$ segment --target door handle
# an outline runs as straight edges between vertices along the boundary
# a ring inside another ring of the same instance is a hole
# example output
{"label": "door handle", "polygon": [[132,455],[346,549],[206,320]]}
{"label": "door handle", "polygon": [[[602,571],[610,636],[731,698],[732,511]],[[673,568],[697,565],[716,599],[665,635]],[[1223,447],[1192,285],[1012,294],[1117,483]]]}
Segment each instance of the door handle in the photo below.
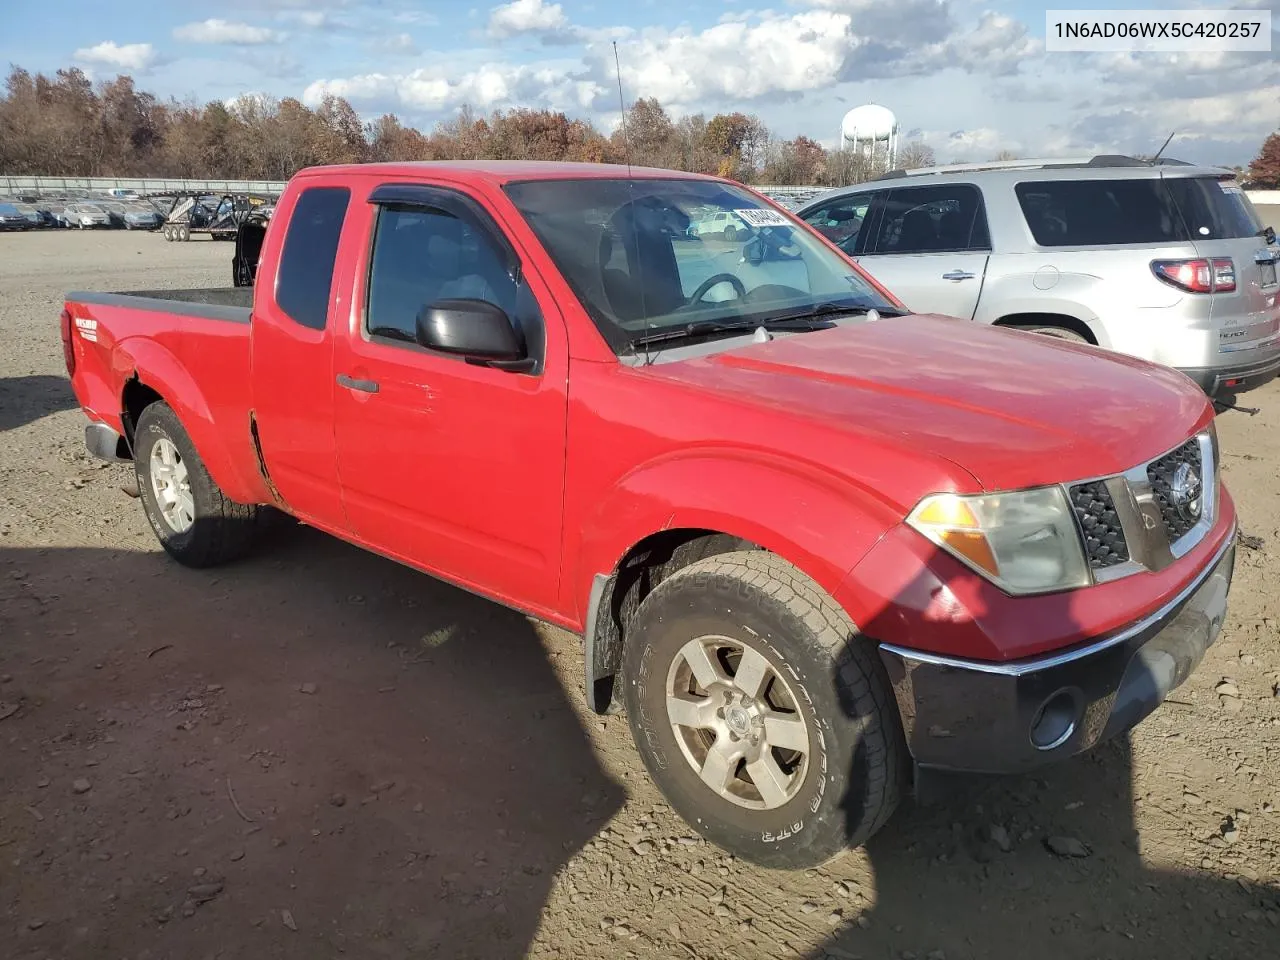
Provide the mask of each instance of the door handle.
{"label": "door handle", "polygon": [[354,378],[344,374],[337,375],[337,384],[348,389],[369,393],[377,393],[379,389],[377,382],[371,380]]}
{"label": "door handle", "polygon": [[959,270],[954,270],[942,275],[942,278],[951,281],[957,281],[969,279],[973,279],[975,275],[970,272]]}

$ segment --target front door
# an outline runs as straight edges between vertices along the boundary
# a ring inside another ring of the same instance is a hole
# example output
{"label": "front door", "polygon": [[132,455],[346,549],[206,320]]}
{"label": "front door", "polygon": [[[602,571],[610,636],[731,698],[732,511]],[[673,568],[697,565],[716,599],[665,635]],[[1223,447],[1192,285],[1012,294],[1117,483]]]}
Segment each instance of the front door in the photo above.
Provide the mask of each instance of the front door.
{"label": "front door", "polygon": [[857,261],[914,313],[930,313],[972,320],[978,304],[990,250],[987,224],[980,191],[973,184],[949,183],[944,185],[894,188],[876,204],[873,214],[874,235],[859,239]]}
{"label": "front door", "polygon": [[[353,214],[367,219],[365,255],[353,259],[353,309],[336,355],[336,431],[343,498],[355,532],[372,546],[465,585],[474,585],[528,610],[553,606],[558,590],[565,460],[567,345],[562,321],[540,285],[479,201],[456,191],[435,186],[383,185]],[[419,310],[440,299],[481,298],[503,308],[540,362],[533,372],[512,372],[479,365],[418,346],[414,335]]]}

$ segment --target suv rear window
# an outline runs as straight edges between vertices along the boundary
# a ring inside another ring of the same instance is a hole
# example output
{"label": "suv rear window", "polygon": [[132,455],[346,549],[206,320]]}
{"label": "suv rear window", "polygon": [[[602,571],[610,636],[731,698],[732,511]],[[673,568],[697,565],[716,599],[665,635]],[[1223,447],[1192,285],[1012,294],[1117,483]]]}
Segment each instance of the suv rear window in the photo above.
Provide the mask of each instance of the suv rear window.
{"label": "suv rear window", "polygon": [[1095,246],[1148,243],[1179,243],[1194,240],[1231,239],[1258,236],[1264,227],[1248,196],[1231,181],[1223,182],[1213,177],[1155,177],[1147,179],[1097,180],[1022,182],[1014,190],[1038,246]]}
{"label": "suv rear window", "polygon": [[1258,236],[1263,229],[1263,224],[1251,202],[1240,187],[1231,181],[1224,182],[1211,177],[1167,178],[1165,183],[1181,212],[1193,239],[1231,239]]}
{"label": "suv rear window", "polygon": [[1159,178],[1106,180],[1060,180],[1018,183],[1015,190],[1025,218],[1037,244],[1041,246],[1088,246],[1182,242],[1189,239],[1179,211]]}

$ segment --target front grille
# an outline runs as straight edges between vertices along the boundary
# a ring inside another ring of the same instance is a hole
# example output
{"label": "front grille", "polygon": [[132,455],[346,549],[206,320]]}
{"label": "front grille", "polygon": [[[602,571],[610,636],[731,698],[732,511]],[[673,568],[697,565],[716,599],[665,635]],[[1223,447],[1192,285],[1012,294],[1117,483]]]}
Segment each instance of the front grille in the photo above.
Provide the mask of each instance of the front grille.
{"label": "front grille", "polygon": [[1097,570],[1120,564],[1129,560],[1130,556],[1121,523],[1112,498],[1103,480],[1075,485],[1070,488],[1071,502],[1084,537],[1087,557],[1091,568]]}
{"label": "front grille", "polygon": [[[1173,485],[1175,474],[1182,465],[1186,464],[1191,468],[1197,481],[1203,486],[1201,449],[1198,439],[1193,438],[1172,452],[1150,463],[1147,468],[1147,475],[1162,516],[1169,542],[1175,543],[1192,530],[1200,518],[1200,512],[1186,517],[1175,505],[1173,499]],[[1200,498],[1202,510],[1204,505],[1202,492]]]}

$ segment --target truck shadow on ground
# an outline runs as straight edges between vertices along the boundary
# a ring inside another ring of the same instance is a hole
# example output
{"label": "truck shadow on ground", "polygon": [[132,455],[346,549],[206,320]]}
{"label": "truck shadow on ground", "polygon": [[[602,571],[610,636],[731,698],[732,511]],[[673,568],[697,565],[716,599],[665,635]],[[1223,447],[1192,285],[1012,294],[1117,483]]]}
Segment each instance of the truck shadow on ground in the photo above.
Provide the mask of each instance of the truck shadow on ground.
{"label": "truck shadow on ground", "polygon": [[[1181,795],[1232,767],[1197,756],[1198,770],[1185,770],[1186,746],[1172,754],[1148,740],[1139,759],[1130,735],[1122,734],[1074,757],[1019,776],[934,774],[926,781],[927,797],[907,802],[865,848],[875,890],[851,892],[832,936],[807,959],[916,957],[920,960],[1132,958],[1211,958],[1275,956],[1280,936],[1280,889],[1242,864],[1246,857],[1223,837],[1224,813],[1197,797],[1191,806]],[[1153,869],[1144,860],[1187,856],[1188,849],[1201,851],[1175,869]],[[1073,621],[1070,594],[1062,594],[1052,621]],[[1147,834],[1139,834],[1135,804],[1151,807]],[[1135,764],[1142,763],[1143,787],[1135,788]],[[981,705],[970,705],[974,718],[983,716]],[[912,596],[921,585],[914,582],[904,593]],[[1159,710],[1179,709],[1166,702]]]}
{"label": "truck shadow on ground", "polygon": [[549,659],[554,656],[526,618],[305,528],[289,527],[255,558],[214,571],[187,571],[156,551],[0,548],[0,700],[20,707],[3,721],[0,784],[6,925],[19,932],[11,957],[206,956],[216,944],[219,956],[523,957],[530,947],[555,874],[623,804],[624,790],[604,774]]}
{"label": "truck shadow on ground", "polygon": [[14,377],[0,377],[0,432],[24,426],[50,414],[79,407],[69,381],[65,376],[30,375]]}

